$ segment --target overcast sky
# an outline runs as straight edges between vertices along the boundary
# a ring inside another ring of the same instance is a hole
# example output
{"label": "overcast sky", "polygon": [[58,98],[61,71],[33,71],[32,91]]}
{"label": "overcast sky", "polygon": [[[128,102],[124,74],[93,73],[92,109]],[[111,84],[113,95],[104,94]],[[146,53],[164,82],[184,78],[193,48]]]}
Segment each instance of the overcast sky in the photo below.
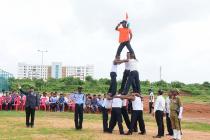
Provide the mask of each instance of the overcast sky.
{"label": "overcast sky", "polygon": [[[118,33],[114,29],[117,23],[125,18],[125,12],[128,11],[130,26],[133,32],[133,39],[131,44],[140,62],[140,80],[146,80],[155,81],[159,80],[159,67],[162,66],[162,78],[168,82],[177,80],[187,83],[210,81],[210,0],[103,0],[9,0],[0,0],[0,68],[17,75],[17,62],[25,62],[31,64],[41,64],[41,55],[36,51],[39,49],[49,51],[44,56],[44,64],[50,64],[55,61],[61,62],[65,65],[79,65],[94,64],[95,68],[95,78],[109,77],[110,68],[119,44],[118,41]],[[118,79],[122,78],[122,73],[124,69],[124,65],[119,67]],[[121,56],[125,57],[126,50],[125,48]]]}

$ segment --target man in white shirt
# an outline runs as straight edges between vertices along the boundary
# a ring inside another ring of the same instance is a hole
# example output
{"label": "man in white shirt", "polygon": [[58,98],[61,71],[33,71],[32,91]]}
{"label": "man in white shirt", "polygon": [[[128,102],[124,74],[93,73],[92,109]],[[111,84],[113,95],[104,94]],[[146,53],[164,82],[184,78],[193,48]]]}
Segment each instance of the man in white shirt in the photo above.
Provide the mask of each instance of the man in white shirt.
{"label": "man in white shirt", "polygon": [[166,106],[165,104],[166,108],[165,106],[166,114],[166,118],[167,128],[168,134],[165,135],[168,135],[173,136],[173,131],[170,118],[170,104],[172,95],[170,91],[168,94],[168,97],[166,99]]}
{"label": "man in white shirt", "polygon": [[158,95],[156,101],[155,100],[154,110],[153,117],[155,113],[155,117],[158,128],[158,133],[155,137],[154,135],[153,138],[160,138],[164,136],[164,126],[163,119],[165,108],[165,100],[163,96],[162,97],[163,92],[162,90],[158,90]]}
{"label": "man in white shirt", "polygon": [[149,90],[149,111],[150,115],[152,112],[154,100],[154,94],[151,88]]}
{"label": "man in white shirt", "polygon": [[[112,105],[111,118],[109,123],[109,127],[108,132],[111,133],[112,133],[113,130],[116,124],[117,123],[118,123],[119,131],[122,136],[124,133],[122,122],[121,107],[122,109],[122,100],[119,98],[113,98],[112,101]],[[114,96],[120,96],[120,94],[116,95]],[[109,97],[109,99],[111,98],[113,97]]]}
{"label": "man in white shirt", "polygon": [[111,104],[112,100],[110,100],[109,101],[108,96],[110,96],[110,94],[104,94],[104,97],[102,105],[102,112],[103,126],[103,130],[104,132],[108,132],[108,112],[110,108],[111,110]]}
{"label": "man in white shirt", "polygon": [[133,81],[135,82],[135,87],[134,92],[139,93],[140,93],[141,89],[140,91],[140,83],[138,69],[138,60],[136,59],[134,54],[131,54],[130,56],[129,63],[128,61],[129,65],[130,72],[125,86],[125,87],[123,91],[123,95],[124,95],[128,94],[130,87]]}
{"label": "man in white shirt", "polygon": [[128,99],[132,101],[132,109],[131,122],[129,130],[126,134],[127,135],[132,135],[133,130],[137,122],[138,121],[140,129],[141,132],[138,134],[144,135],[146,134],[145,125],[143,117],[143,105],[142,100],[140,94],[136,93],[131,93],[133,94],[126,95],[122,96],[124,95],[118,96],[122,99]]}

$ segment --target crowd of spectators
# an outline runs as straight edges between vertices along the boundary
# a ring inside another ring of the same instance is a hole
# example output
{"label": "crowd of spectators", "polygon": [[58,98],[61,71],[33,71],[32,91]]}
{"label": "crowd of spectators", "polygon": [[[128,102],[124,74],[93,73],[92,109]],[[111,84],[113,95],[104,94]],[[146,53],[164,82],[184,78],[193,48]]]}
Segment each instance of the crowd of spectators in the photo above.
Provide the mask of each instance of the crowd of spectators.
{"label": "crowd of spectators", "polygon": [[[75,107],[75,104],[73,100],[72,99],[73,93],[65,94],[64,93],[52,92],[51,93],[43,92],[44,93],[40,94],[40,101],[39,110],[56,112],[59,111],[59,112],[70,111],[74,111]],[[1,94],[0,97],[0,110],[6,110],[8,111],[13,110],[17,110],[15,111],[21,110],[23,111],[25,107],[26,97],[26,96],[15,91],[11,91],[13,92],[6,92]],[[100,113],[101,111],[104,98],[103,96],[99,94],[100,95],[90,94],[86,94],[84,109],[84,112],[89,113]]]}

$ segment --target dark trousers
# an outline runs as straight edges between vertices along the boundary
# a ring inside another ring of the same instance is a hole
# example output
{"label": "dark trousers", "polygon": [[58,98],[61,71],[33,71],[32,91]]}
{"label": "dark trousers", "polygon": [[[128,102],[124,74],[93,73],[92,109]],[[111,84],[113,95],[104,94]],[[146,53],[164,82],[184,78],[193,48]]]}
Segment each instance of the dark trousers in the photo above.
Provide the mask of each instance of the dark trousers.
{"label": "dark trousers", "polygon": [[132,112],[131,119],[131,123],[129,131],[129,132],[133,133],[132,132],[134,128],[138,121],[140,130],[143,134],[146,130],[145,129],[145,125],[143,117],[143,111],[141,110],[133,110]]}
{"label": "dark trousers", "polygon": [[74,116],[75,128],[78,129],[82,129],[83,115],[83,104],[75,104],[75,111]]}
{"label": "dark trousers", "polygon": [[112,108],[111,114],[111,118],[109,124],[109,132],[112,132],[116,124],[117,122],[118,124],[120,134],[124,134],[122,122],[121,108]]}
{"label": "dark trousers", "polygon": [[[29,126],[29,125],[33,126],[34,125],[35,113],[35,108],[27,107],[25,108],[26,116],[26,125]],[[31,116],[31,122],[29,122],[30,118]]]}
{"label": "dark trousers", "polygon": [[167,128],[168,134],[172,136],[173,135],[173,131],[170,118],[169,115],[169,113],[166,113],[166,118]]}
{"label": "dark trousers", "polygon": [[140,84],[139,75],[138,71],[131,71],[129,74],[129,76],[126,83],[123,93],[123,94],[127,94],[129,92],[130,86],[134,80],[135,83],[136,89],[134,92],[140,93],[141,89],[140,91]]}
{"label": "dark trousers", "polygon": [[149,113],[152,113],[153,106],[153,102],[149,102]]}
{"label": "dark trousers", "polygon": [[164,136],[164,129],[163,116],[163,111],[161,111],[157,110],[155,113],[156,122],[158,127],[158,136]]}
{"label": "dark trousers", "polygon": [[102,112],[103,126],[103,130],[104,132],[108,131],[108,109],[107,109],[104,107],[102,107]]}
{"label": "dark trousers", "polygon": [[[127,81],[130,71],[131,70],[124,70],[123,75],[121,86],[120,91],[123,91],[125,87],[125,85]],[[136,87],[134,79],[132,82],[132,86],[134,93],[136,91]]]}
{"label": "dark trousers", "polygon": [[115,72],[111,72],[110,75],[111,79],[110,86],[108,92],[109,93],[113,94],[112,95],[113,97],[116,93],[117,89],[117,83],[116,79],[117,75]]}
{"label": "dark trousers", "polygon": [[121,109],[121,113],[123,117],[125,122],[128,129],[130,128],[130,121],[129,116],[127,110],[127,109],[124,105]]}
{"label": "dark trousers", "polygon": [[121,53],[124,47],[126,46],[129,51],[129,52],[134,54],[134,52],[130,44],[130,41],[128,41],[124,42],[120,43],[120,44],[117,51],[116,56],[120,56]]}

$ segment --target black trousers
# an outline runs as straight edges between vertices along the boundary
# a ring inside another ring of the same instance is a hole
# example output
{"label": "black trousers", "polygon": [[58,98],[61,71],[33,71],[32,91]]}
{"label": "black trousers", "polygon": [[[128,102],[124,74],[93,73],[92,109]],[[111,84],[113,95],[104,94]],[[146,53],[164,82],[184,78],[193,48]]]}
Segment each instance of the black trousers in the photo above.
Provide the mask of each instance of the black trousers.
{"label": "black trousers", "polygon": [[123,94],[127,94],[129,92],[130,86],[134,80],[135,84],[136,88],[135,87],[136,91],[134,92],[140,93],[141,92],[140,88],[140,84],[139,75],[138,71],[131,71],[129,74],[129,76],[126,83],[123,93]]}
{"label": "black trousers", "polygon": [[130,122],[131,124],[127,110],[127,109],[124,105],[121,109],[121,113],[123,117],[125,122],[128,129],[130,129]]}
{"label": "black trousers", "polygon": [[172,136],[173,135],[173,131],[170,118],[169,115],[169,113],[166,113],[166,118],[167,128],[168,134]]}
{"label": "black trousers", "polygon": [[83,104],[75,104],[75,111],[74,116],[75,128],[78,129],[82,129],[83,117]]}
{"label": "black trousers", "polygon": [[112,132],[116,124],[117,122],[118,124],[120,134],[124,134],[122,122],[121,108],[112,108],[111,114],[111,118],[109,124],[109,132]]}
{"label": "black trousers", "polygon": [[158,127],[158,136],[164,136],[164,129],[163,116],[163,111],[157,110],[155,113],[156,122]]}
{"label": "black trousers", "polygon": [[117,89],[117,83],[116,79],[117,75],[115,72],[111,72],[110,75],[111,79],[110,86],[108,92],[109,93],[113,94],[112,95],[113,97],[116,93]]}
{"label": "black trousers", "polygon": [[146,130],[145,129],[145,125],[143,117],[143,111],[141,110],[133,110],[132,112],[131,119],[131,123],[129,131],[129,132],[133,133],[132,132],[135,127],[135,126],[137,123],[138,121],[140,130],[143,134]]}
{"label": "black trousers", "polygon": [[149,113],[152,113],[153,106],[153,102],[149,102]]}
{"label": "black trousers", "polygon": [[[123,75],[121,86],[120,91],[122,92],[124,90],[125,86],[126,83],[130,72],[130,70],[124,70]],[[134,79],[132,82],[132,86],[134,93],[136,91],[136,87]]]}
{"label": "black trousers", "polygon": [[102,112],[103,126],[103,130],[104,132],[108,131],[108,109],[107,109],[104,107],[102,107]]}
{"label": "black trousers", "polygon": [[[35,113],[35,108],[27,107],[25,108],[26,116],[26,125],[29,126],[29,125],[33,126],[34,125]],[[30,118],[31,116],[31,122],[29,122]]]}
{"label": "black trousers", "polygon": [[121,53],[124,47],[126,46],[129,51],[129,52],[134,54],[134,52],[130,44],[130,41],[128,41],[124,42],[120,43],[120,44],[117,51],[116,56],[120,56]]}

